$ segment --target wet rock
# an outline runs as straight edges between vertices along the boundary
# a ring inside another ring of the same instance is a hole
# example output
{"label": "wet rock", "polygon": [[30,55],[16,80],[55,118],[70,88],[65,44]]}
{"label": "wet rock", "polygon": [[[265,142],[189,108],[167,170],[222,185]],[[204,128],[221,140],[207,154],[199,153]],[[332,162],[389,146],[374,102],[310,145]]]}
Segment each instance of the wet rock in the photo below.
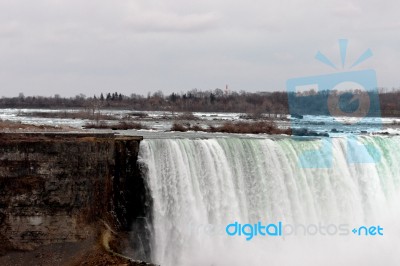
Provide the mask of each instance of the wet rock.
{"label": "wet rock", "polygon": [[[96,235],[97,229],[96,225],[99,220],[106,220],[120,230],[128,230],[133,217],[144,214],[143,203],[138,197],[144,197],[143,181],[135,179],[139,177],[136,161],[141,137],[117,137],[113,134],[37,133],[0,133],[0,254],[5,253],[9,250],[33,250],[44,245],[68,242],[78,242]],[[141,194],[135,198],[135,193]]]}
{"label": "wet rock", "polygon": [[297,136],[316,136],[325,137],[329,137],[329,134],[326,132],[319,133],[315,131],[308,130],[307,128],[301,128],[299,129],[292,129],[292,135]]}
{"label": "wet rock", "polygon": [[303,115],[301,115],[297,113],[294,113],[290,115],[292,116],[290,117],[298,119],[303,119]]}

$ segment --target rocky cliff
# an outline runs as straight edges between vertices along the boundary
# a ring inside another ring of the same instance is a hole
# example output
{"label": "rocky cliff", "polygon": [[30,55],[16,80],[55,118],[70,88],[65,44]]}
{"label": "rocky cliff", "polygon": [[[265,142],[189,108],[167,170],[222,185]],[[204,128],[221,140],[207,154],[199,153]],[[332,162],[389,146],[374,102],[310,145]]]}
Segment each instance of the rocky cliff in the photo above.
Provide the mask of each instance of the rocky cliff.
{"label": "rocky cliff", "polygon": [[146,195],[143,181],[140,177],[136,164],[136,160],[139,147],[140,137],[118,137],[112,134],[58,133],[26,133],[22,134],[2,133],[0,139],[0,255],[12,250],[32,250],[44,245],[69,242],[78,242],[92,237],[98,233],[97,226],[100,222],[109,224],[112,228],[121,231],[129,231],[131,224],[136,217],[143,217],[146,211],[145,200]]}

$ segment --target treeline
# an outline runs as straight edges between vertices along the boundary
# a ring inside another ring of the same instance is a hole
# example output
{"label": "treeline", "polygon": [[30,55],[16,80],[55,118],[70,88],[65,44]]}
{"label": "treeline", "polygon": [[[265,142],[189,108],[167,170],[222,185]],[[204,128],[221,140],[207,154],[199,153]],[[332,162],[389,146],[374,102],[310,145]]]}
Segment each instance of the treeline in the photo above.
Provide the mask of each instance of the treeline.
{"label": "treeline", "polygon": [[[67,99],[56,95],[52,97],[32,96],[26,97],[21,94],[17,97],[0,99],[0,108],[81,108],[94,110],[99,109],[125,109],[143,111],[193,112],[238,112],[256,115],[263,114],[283,114],[296,113],[301,115],[308,114],[329,114],[328,105],[329,91],[293,93],[288,93],[283,91],[267,92],[224,91],[219,89],[204,91],[194,89],[187,92],[165,95],[160,91],[145,96],[137,94],[125,95],[117,92],[103,93],[89,98],[82,94]],[[400,116],[400,91],[386,91],[380,90],[378,94],[369,93],[370,103],[370,109],[374,111],[380,110],[383,116]],[[368,95],[355,91],[340,96],[340,110],[351,113],[356,110],[359,102],[352,100],[353,96],[358,94],[358,100],[362,101]]]}
{"label": "treeline", "polygon": [[287,113],[287,92],[257,92],[253,93],[249,92],[228,92],[218,89],[207,91],[201,91],[194,89],[184,93],[173,93],[165,96],[161,91],[150,93],[146,96],[136,94],[132,94],[128,96],[117,92],[111,93],[102,93],[89,98],[82,94],[69,98],[63,98],[57,95],[53,97],[33,96],[26,97],[21,94],[17,97],[7,98],[0,99],[0,108],[61,108],[116,109],[126,109],[144,111],[197,112],[195,111],[210,112],[234,112],[257,113]]}
{"label": "treeline", "polygon": [[381,110],[381,115],[384,116],[389,117],[396,116],[396,117],[400,116],[400,92],[398,91],[391,91],[393,92],[380,93],[379,95]]}
{"label": "treeline", "polygon": [[389,117],[400,116],[400,91],[392,90],[394,91],[389,92],[385,90],[373,91],[350,90],[345,92],[323,90],[316,92],[311,90],[300,93],[288,93],[288,100],[289,110],[291,114],[298,114],[302,115],[306,114],[319,115],[344,115],[349,114],[349,116],[382,116]]}

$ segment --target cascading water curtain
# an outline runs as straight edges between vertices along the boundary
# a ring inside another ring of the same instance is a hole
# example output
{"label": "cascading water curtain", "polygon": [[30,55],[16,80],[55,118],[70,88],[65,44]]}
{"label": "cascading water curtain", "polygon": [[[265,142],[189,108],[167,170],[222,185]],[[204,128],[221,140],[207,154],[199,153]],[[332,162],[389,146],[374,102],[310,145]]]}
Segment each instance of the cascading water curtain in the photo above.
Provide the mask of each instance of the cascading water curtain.
{"label": "cascading water curtain", "polygon": [[[400,208],[399,194],[400,172],[400,137],[362,137],[363,142],[376,148],[380,155],[380,160],[374,163],[350,164],[346,157],[347,143],[345,138],[332,139],[332,168],[302,168],[299,164],[299,157],[305,144],[318,150],[319,140],[297,141],[289,138],[276,140],[266,139],[222,138],[214,139],[149,139],[141,142],[139,160],[146,169],[146,177],[153,202],[153,220],[152,253],[153,261],[165,266],[186,265],[374,265],[394,265],[400,261],[400,222],[397,212]],[[225,228],[230,224],[256,224],[260,221],[265,224],[283,224],[286,235],[274,236],[255,235],[249,240],[243,235],[228,235]],[[383,235],[357,235],[350,230],[364,226],[383,226]]]}

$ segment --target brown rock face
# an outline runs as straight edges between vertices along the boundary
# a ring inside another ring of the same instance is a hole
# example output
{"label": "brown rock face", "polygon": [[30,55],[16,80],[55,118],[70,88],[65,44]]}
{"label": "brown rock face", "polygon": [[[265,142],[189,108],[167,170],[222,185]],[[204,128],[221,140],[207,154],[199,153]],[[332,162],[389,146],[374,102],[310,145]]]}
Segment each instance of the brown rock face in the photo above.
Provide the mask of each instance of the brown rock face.
{"label": "brown rock face", "polygon": [[[0,137],[0,255],[10,250],[32,250],[41,246],[49,244],[80,241],[96,235],[96,229],[94,225],[101,221],[105,221],[118,230],[129,230],[129,224],[136,215],[143,215],[144,193],[143,180],[132,180],[141,176],[137,172],[136,161],[141,137],[130,137],[118,138],[112,134],[48,133],[27,133],[23,134],[3,133]],[[136,189],[138,194],[143,193],[136,198],[132,189]]]}

